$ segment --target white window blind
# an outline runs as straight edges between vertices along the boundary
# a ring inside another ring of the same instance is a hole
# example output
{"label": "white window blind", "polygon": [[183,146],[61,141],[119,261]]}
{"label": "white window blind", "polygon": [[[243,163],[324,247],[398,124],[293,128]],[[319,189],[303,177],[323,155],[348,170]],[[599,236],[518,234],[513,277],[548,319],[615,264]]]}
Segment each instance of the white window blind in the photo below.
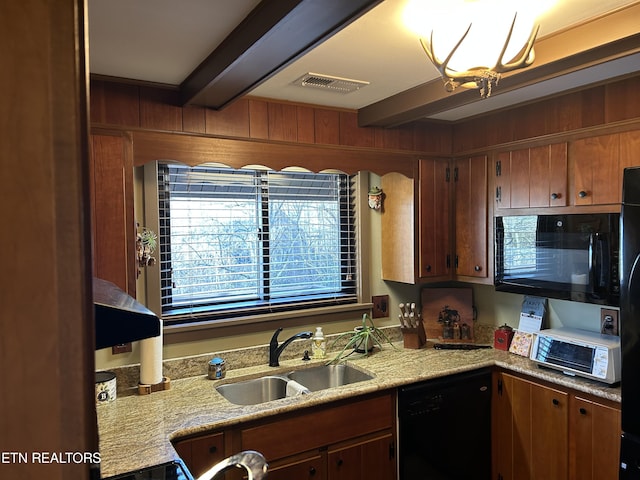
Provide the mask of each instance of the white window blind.
{"label": "white window blind", "polygon": [[355,280],[355,241],[351,182],[348,176],[340,174],[317,174],[309,172],[238,170],[206,166],[191,167],[175,164],[159,164],[159,184],[161,296],[163,317],[178,322],[185,316],[189,318],[201,314],[208,319],[219,315],[225,318],[259,312],[285,310],[356,301]]}

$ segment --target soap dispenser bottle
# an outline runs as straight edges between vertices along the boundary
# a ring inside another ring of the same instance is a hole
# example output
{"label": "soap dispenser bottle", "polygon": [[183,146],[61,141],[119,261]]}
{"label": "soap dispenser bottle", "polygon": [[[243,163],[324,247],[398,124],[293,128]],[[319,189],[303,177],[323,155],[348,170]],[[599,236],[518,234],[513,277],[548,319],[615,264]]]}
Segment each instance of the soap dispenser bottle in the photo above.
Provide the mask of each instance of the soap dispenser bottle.
{"label": "soap dispenser bottle", "polygon": [[312,338],[312,354],[313,358],[317,359],[321,359],[325,357],[326,349],[326,341],[321,327],[317,327],[314,335]]}

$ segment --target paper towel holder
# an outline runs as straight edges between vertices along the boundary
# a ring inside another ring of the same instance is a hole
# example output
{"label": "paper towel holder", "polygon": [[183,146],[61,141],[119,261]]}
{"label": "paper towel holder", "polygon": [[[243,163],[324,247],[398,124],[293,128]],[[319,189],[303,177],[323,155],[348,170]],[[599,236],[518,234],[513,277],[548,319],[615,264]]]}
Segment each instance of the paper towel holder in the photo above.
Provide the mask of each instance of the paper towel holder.
{"label": "paper towel holder", "polygon": [[160,391],[170,390],[170,378],[165,376],[160,383],[152,385],[143,384],[139,383],[138,386],[138,395],[145,395]]}

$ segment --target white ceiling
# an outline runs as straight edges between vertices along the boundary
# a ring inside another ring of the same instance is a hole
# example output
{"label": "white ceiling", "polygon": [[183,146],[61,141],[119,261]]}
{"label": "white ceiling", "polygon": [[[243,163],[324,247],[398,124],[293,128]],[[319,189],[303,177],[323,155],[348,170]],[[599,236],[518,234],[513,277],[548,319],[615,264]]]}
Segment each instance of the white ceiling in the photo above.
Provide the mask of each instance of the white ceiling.
{"label": "white ceiling", "polygon": [[[417,37],[403,26],[400,15],[408,0],[386,0],[326,41],[279,72],[252,91],[251,95],[268,98],[348,109],[359,109],[434,79],[440,75],[426,57]],[[258,0],[89,0],[89,22],[90,72],[95,74],[178,86],[260,1]],[[484,100],[481,107],[476,103],[437,114],[429,118],[453,120],[476,114],[480,107],[485,111],[536,98],[577,86],[576,81],[588,83],[621,74],[640,70],[640,59],[629,57],[596,71],[559,79]],[[558,0],[555,7],[540,19],[540,38],[625,6],[638,3],[638,0]],[[293,81],[308,72],[368,81],[369,85],[351,93],[343,94],[292,85]]]}

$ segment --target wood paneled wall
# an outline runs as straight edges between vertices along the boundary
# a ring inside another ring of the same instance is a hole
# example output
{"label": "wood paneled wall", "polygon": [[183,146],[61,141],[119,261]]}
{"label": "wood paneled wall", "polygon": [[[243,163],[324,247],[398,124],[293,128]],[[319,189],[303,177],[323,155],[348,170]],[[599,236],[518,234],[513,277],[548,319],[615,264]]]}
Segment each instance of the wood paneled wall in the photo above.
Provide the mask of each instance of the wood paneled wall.
{"label": "wood paneled wall", "polygon": [[0,237],[3,276],[0,285],[0,366],[3,375],[0,396],[0,452],[22,452],[28,457],[26,463],[14,458],[0,463],[0,479],[86,480],[94,478],[87,463],[32,461],[32,452],[96,452],[98,448],[95,396],[93,306],[91,300],[90,240],[87,179],[88,149],[87,87],[85,83],[84,2],[80,0],[53,1],[25,0],[20,2],[0,2],[0,38],[3,73],[0,79],[2,106],[0,137],[0,166],[4,181],[0,215],[3,221]]}
{"label": "wood paneled wall", "polygon": [[512,109],[503,110],[456,124],[453,128],[453,155],[540,137],[591,128],[595,131],[612,123],[640,119],[640,75],[583,90],[569,93]]}
{"label": "wood paneled wall", "polygon": [[330,109],[251,98],[240,99],[221,111],[195,106],[181,107],[177,106],[177,96],[175,91],[140,86],[114,83],[101,80],[91,80],[91,121],[94,126],[114,126],[135,129],[168,131],[295,143],[381,149],[442,155],[451,155],[452,143],[452,126],[441,123],[417,122],[396,128],[358,127],[356,111]]}

